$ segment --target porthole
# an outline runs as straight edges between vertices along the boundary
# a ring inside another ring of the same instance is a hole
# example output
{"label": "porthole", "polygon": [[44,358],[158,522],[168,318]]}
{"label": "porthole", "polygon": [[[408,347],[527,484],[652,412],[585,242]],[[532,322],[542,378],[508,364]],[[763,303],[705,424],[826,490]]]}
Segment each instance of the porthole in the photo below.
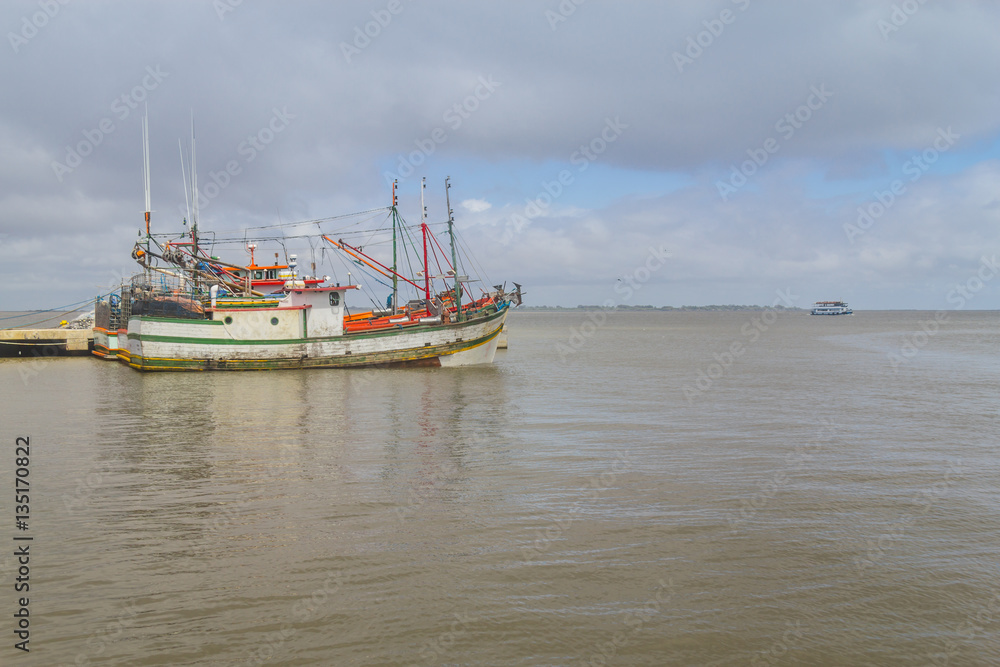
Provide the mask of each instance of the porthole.
{"label": "porthole", "polygon": [[224,319],[225,324],[230,325],[228,324],[232,324],[233,320],[231,316],[226,316]]}
{"label": "porthole", "polygon": [[273,325],[277,325],[279,321],[277,317],[272,317],[270,321],[271,324]]}
{"label": "porthole", "polygon": [[329,302],[331,307],[335,307],[339,305],[340,298],[340,293],[336,291],[331,291],[329,295]]}

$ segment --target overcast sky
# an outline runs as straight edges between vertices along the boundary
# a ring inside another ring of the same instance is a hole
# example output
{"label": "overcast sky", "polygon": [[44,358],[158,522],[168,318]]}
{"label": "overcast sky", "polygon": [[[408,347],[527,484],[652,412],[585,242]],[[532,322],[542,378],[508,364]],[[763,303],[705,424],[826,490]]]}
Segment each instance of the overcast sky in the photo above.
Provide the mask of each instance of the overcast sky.
{"label": "overcast sky", "polygon": [[[0,5],[0,157],[0,309],[49,308],[93,296],[136,269],[129,253],[143,222],[141,111],[148,103],[154,231],[181,232],[184,198],[177,139],[189,143],[191,115],[196,119],[199,186],[205,196],[200,228],[216,232],[345,214],[389,205],[391,178],[400,178],[400,209],[407,221],[419,221],[419,178],[427,176],[429,220],[444,220],[443,178],[450,175],[457,226],[492,279],[524,283],[529,304],[770,304],[787,289],[800,307],[821,299],[845,299],[857,308],[1000,309],[1000,279],[988,261],[1000,255],[1000,39],[1000,6],[992,2],[638,2],[583,0],[487,3],[383,1],[370,2],[160,1],[7,0]],[[219,251],[235,262],[247,257],[238,246]]]}

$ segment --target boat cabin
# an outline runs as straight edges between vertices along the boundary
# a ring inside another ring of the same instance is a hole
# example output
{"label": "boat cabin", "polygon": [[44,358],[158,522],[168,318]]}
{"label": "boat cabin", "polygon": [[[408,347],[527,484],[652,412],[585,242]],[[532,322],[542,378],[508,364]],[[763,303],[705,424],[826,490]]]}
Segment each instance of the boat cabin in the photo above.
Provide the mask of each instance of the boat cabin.
{"label": "boat cabin", "polygon": [[244,284],[249,276],[251,289],[268,294],[282,290],[285,286],[286,281],[295,280],[304,282],[307,287],[314,287],[323,283],[324,279],[320,277],[306,276],[301,278],[295,277],[295,271],[288,265],[279,264],[264,266],[252,264],[242,268],[225,268],[226,273],[233,278]]}

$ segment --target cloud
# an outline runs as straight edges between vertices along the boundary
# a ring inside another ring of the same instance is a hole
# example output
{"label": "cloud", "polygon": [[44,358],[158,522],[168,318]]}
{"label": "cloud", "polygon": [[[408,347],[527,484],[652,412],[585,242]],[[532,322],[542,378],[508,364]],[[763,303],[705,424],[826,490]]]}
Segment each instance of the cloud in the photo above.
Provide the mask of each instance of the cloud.
{"label": "cloud", "polygon": [[471,213],[480,213],[488,210],[493,207],[491,203],[482,199],[468,199],[461,202],[463,208]]}
{"label": "cloud", "polygon": [[[1000,20],[1000,7],[988,3],[924,4],[894,31],[878,23],[893,20],[893,3],[699,3],[584,3],[552,28],[544,6],[523,2],[498,7],[439,1],[402,6],[348,59],[342,46],[364,36],[374,8],[315,1],[288,4],[238,3],[220,16],[210,3],[70,3],[1,60],[0,147],[0,232],[12,243],[54,248],[75,239],[94,262],[120,267],[143,220],[139,111],[149,104],[154,230],[180,233],[183,196],[177,140],[187,144],[194,112],[201,192],[212,195],[200,222],[216,253],[241,259],[243,250],[223,244],[250,226],[331,216],[389,205],[391,189],[383,174],[413,169],[399,184],[400,209],[414,220],[420,177],[428,177],[428,215],[444,218],[444,177],[462,193],[463,232],[494,275],[550,287],[531,290],[533,299],[579,304],[638,261],[651,243],[668,244],[675,257],[644,289],[651,303],[763,301],[778,283],[800,283],[816,294],[863,277],[880,281],[878,291],[856,285],[858,307],[937,306],[941,291],[997,240],[997,201],[987,186],[1000,156],[1000,88],[985,85],[1000,64],[1000,45],[990,28]],[[940,127],[952,127],[962,138],[873,226],[851,244],[842,227],[901,174],[899,165],[928,148]],[[40,279],[29,292],[7,293],[4,308],[41,307],[85,297],[95,280],[79,263],[59,261],[59,284]],[[0,4],[0,24],[16,32],[38,10],[36,2]],[[0,277],[12,283],[58,255],[7,258]],[[731,178],[735,167],[748,179],[723,202],[717,183]],[[88,152],[60,182],[52,165],[82,151]],[[600,136],[609,118],[628,126],[613,143]],[[553,201],[515,225],[510,216],[549,196]],[[701,51],[679,72],[674,53],[686,53],[692,39]],[[1000,307],[992,286],[977,297],[974,307]],[[829,90],[829,98],[803,111],[815,89]],[[607,147],[593,161],[578,156],[604,141]],[[308,254],[308,242],[289,238],[283,244]],[[734,21],[716,25],[722,7],[733,12]]]}

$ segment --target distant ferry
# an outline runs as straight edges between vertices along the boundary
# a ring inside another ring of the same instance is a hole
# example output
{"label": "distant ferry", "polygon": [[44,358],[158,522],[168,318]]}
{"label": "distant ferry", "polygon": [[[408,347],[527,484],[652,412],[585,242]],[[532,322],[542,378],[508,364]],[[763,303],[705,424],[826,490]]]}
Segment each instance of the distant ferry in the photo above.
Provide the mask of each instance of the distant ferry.
{"label": "distant ferry", "polygon": [[840,301],[820,301],[815,303],[811,312],[812,315],[849,315],[854,313],[846,302]]}

